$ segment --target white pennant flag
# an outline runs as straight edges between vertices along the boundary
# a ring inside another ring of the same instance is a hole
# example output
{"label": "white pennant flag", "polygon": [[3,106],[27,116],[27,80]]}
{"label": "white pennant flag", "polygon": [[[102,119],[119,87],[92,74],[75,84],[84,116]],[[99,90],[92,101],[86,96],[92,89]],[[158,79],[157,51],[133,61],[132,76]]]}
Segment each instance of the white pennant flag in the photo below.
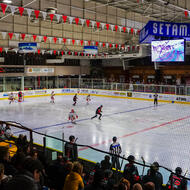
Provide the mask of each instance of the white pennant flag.
{"label": "white pennant flag", "polygon": [[106,48],[108,48],[109,44],[110,43],[106,43]]}
{"label": "white pennant flag", "polygon": [[60,55],[60,51],[57,51],[58,55]]}
{"label": "white pennant flag", "polygon": [[59,38],[59,44],[63,43],[62,42],[62,38]]}
{"label": "white pennant flag", "polygon": [[112,47],[115,48],[115,44],[112,44]]}
{"label": "white pennant flag", "polygon": [[85,46],[87,46],[88,41],[84,41]]}
{"label": "white pennant flag", "polygon": [[3,39],[5,39],[7,34],[7,32],[1,32],[3,37]]}
{"label": "white pennant flag", "polygon": [[50,50],[50,54],[52,55],[53,54],[53,50]]}
{"label": "white pennant flag", "polygon": [[18,50],[19,49],[14,49],[14,50],[17,55]]}
{"label": "white pennant flag", "polygon": [[9,48],[4,48],[6,53],[7,53]]}
{"label": "white pennant flag", "polygon": [[72,17],[68,16],[70,24],[72,24],[74,17]]}
{"label": "white pennant flag", "polygon": [[134,29],[135,36],[137,33],[137,29]]}
{"label": "white pennant flag", "polygon": [[60,21],[61,15],[57,14],[56,15],[57,20],[58,24]]}
{"label": "white pennant flag", "polygon": [[111,29],[113,32],[114,28],[114,25],[110,24]]}
{"label": "white pennant flag", "polygon": [[80,52],[78,52],[78,56],[80,56]]}
{"label": "white pennant flag", "polygon": [[119,49],[121,49],[121,44],[119,44]]}
{"label": "white pennant flag", "polygon": [[94,27],[96,22],[95,21],[91,21],[92,27],[93,29]]}
{"label": "white pennant flag", "polygon": [[129,34],[130,28],[127,27],[127,31]]}
{"label": "white pennant flag", "polygon": [[103,30],[105,26],[105,23],[100,23],[102,28]]}
{"label": "white pennant flag", "polygon": [[120,33],[122,30],[122,26],[118,26],[119,28]]}
{"label": "white pennant flag", "polygon": [[63,51],[65,52],[65,55],[67,55],[67,51]]}
{"label": "white pennant flag", "polygon": [[9,6],[11,10],[11,14],[14,15],[16,7],[16,6],[9,5]]}
{"label": "white pennant flag", "polygon": [[44,36],[38,36],[39,42],[41,42],[43,37]]}
{"label": "white pennant flag", "polygon": [[51,44],[52,41],[52,38],[54,37],[48,37],[48,38]]}
{"label": "white pennant flag", "polygon": [[99,46],[102,47],[102,42],[101,43],[100,41]]}
{"label": "white pennant flag", "polygon": [[125,51],[128,49],[128,46],[126,46],[124,47]]}
{"label": "white pennant flag", "polygon": [[30,38],[31,36],[31,34],[27,34],[26,37]]}
{"label": "white pennant flag", "polygon": [[19,38],[19,33],[14,33],[16,40],[20,39]]}
{"label": "white pennant flag", "polygon": [[79,45],[80,40],[76,40],[76,44]]}
{"label": "white pennant flag", "polygon": [[45,50],[41,50],[42,55],[46,54],[45,53]]}
{"label": "white pennant flag", "polygon": [[41,11],[43,18],[43,20],[46,20],[47,14],[46,12]]}
{"label": "white pennant flag", "polygon": [[30,18],[31,14],[33,10],[32,9],[28,9],[27,7],[26,11],[27,10],[28,17]]}
{"label": "white pennant flag", "polygon": [[92,45],[95,45],[95,41],[92,41]]}
{"label": "white pennant flag", "polygon": [[74,54],[74,52],[72,52],[72,57]]}
{"label": "white pennant flag", "polygon": [[71,39],[67,39],[68,44],[70,45],[71,41]]}
{"label": "white pennant flag", "polygon": [[86,19],[80,19],[82,26],[83,26]]}

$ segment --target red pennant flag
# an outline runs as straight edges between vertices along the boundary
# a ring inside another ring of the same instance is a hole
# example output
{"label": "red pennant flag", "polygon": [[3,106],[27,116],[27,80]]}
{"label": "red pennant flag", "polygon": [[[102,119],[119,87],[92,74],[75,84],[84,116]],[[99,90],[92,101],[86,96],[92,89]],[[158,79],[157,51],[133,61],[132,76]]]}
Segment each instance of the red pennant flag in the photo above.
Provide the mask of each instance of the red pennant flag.
{"label": "red pennant flag", "polygon": [[23,7],[19,7],[19,11],[21,16],[22,16],[24,9]]}
{"label": "red pennant flag", "polygon": [[130,50],[130,45],[128,48],[128,53]]}
{"label": "red pennant flag", "polygon": [[69,50],[68,54],[70,55],[71,53]]}
{"label": "red pennant flag", "polygon": [[88,41],[88,45],[90,46],[91,42],[92,41]]}
{"label": "red pennant flag", "polygon": [[126,32],[126,27],[123,27],[123,31]]}
{"label": "red pennant flag", "polygon": [[13,33],[8,33],[8,34],[10,38],[11,40],[13,36]]}
{"label": "red pennant flag", "polygon": [[84,56],[84,53],[82,51],[81,56]]}
{"label": "red pennant flag", "polygon": [[40,49],[37,50],[38,54],[40,54]]}
{"label": "red pennant flag", "polygon": [[22,33],[21,36],[24,41],[26,34]]}
{"label": "red pennant flag", "polygon": [[61,51],[61,55],[63,56],[64,55],[64,51]]}
{"label": "red pennant flag", "polygon": [[123,44],[120,46],[123,48],[126,46]]}
{"label": "red pennant flag", "polygon": [[81,46],[83,46],[83,40],[80,40]]}
{"label": "red pennant flag", "polygon": [[54,14],[49,14],[51,21],[51,23],[54,17]]}
{"label": "red pennant flag", "polygon": [[54,55],[56,55],[56,50],[53,51]]}
{"label": "red pennant flag", "polygon": [[3,49],[4,48],[0,47],[0,53],[2,53]]}
{"label": "red pennant flag", "polygon": [[96,42],[96,46],[98,46],[99,42]]}
{"label": "red pennant flag", "polygon": [[33,35],[34,42],[35,40],[36,42],[37,35]]}
{"label": "red pennant flag", "polygon": [[75,43],[75,40],[73,38],[72,42],[74,46]]}
{"label": "red pennant flag", "polygon": [[55,44],[57,41],[57,37],[54,37],[53,39]]}
{"label": "red pennant flag", "polygon": [[100,26],[100,22],[96,22],[97,28],[101,27]]}
{"label": "red pennant flag", "polygon": [[38,19],[40,11],[38,10],[33,11],[35,12],[36,19]]}
{"label": "red pennant flag", "polygon": [[90,22],[90,20],[86,20],[86,23],[89,28]]}
{"label": "red pennant flag", "polygon": [[115,47],[118,48],[118,44],[116,44]]}
{"label": "red pennant flag", "polygon": [[109,45],[110,49],[112,46],[111,42]]}
{"label": "red pennant flag", "polygon": [[47,36],[44,36],[45,37],[43,37],[45,44],[47,40]]}
{"label": "red pennant flag", "polygon": [[118,25],[115,25],[115,30],[117,33],[118,27]]}
{"label": "red pennant flag", "polygon": [[103,43],[102,46],[105,47],[105,43]]}
{"label": "red pennant flag", "polygon": [[132,51],[135,51],[135,46],[132,46]]}
{"label": "red pennant flag", "polygon": [[65,37],[64,39],[63,37],[63,41],[65,44],[67,39]]}
{"label": "red pennant flag", "polygon": [[106,27],[108,31],[109,29],[109,24],[106,24]]}
{"label": "red pennant flag", "polygon": [[138,35],[140,34],[140,30],[137,31]]}
{"label": "red pennant flag", "polygon": [[1,3],[1,8],[3,12],[4,15],[7,7],[7,5],[2,3]]}
{"label": "red pennant flag", "polygon": [[67,16],[63,15],[62,17],[64,22],[65,23],[67,19]]}
{"label": "red pennant flag", "polygon": [[188,11],[184,11],[185,17],[188,17]]}
{"label": "red pennant flag", "polygon": [[76,57],[78,54],[78,52],[75,52]]}
{"label": "red pennant flag", "polygon": [[132,27],[131,29],[131,34],[135,33],[134,32],[134,29]]}
{"label": "red pennant flag", "polygon": [[78,25],[79,21],[79,18],[77,16],[75,19],[76,24]]}

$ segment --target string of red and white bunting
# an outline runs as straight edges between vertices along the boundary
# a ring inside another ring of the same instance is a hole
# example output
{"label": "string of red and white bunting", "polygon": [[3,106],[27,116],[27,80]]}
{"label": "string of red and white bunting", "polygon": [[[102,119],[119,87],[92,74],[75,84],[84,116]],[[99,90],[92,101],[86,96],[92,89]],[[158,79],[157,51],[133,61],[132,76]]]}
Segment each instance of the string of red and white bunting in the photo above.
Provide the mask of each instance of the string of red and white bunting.
{"label": "string of red and white bunting", "polygon": [[[96,54],[91,54],[83,52],[76,51],[62,50],[53,50],[41,49],[37,49],[36,52],[32,52],[35,53],[44,55],[46,52],[46,54],[55,55],[60,55],[65,56],[63,55],[74,56],[86,56],[91,57],[95,56],[93,57],[100,56],[108,56],[109,54],[104,52]],[[137,46],[128,46],[122,47],[122,49],[129,53],[131,52],[132,53],[136,51],[139,51],[140,50],[140,46],[139,45]],[[3,51],[6,53],[10,52],[9,51],[13,52],[18,53],[19,50],[17,49],[12,49],[5,47],[0,47],[0,53],[3,53]]]}
{"label": "string of red and white bunting", "polygon": [[63,38],[51,36],[44,36],[33,34],[18,33],[6,32],[1,32],[3,40],[7,38],[7,35],[10,40],[14,40],[13,39],[14,36],[16,40],[22,39],[23,41],[27,38],[25,37],[30,37],[34,43],[35,42],[38,40],[40,42],[42,42],[42,39],[46,44],[49,40],[49,43],[60,44],[70,45],[87,46],[87,45],[90,46],[90,45],[97,46],[103,48],[113,48],[120,49],[125,46],[124,44],[112,43],[107,42],[103,42],[87,40],[71,39],[67,38]]}
{"label": "string of red and white bunting", "polygon": [[29,8],[19,7],[11,5],[6,5],[8,4],[0,3],[3,14],[6,14],[6,10],[9,8],[10,8],[11,14],[14,15],[15,11],[18,10],[20,14],[20,16],[22,16],[24,11],[26,11],[28,15],[28,17],[31,17],[32,13],[34,13],[36,19],[38,19],[40,14],[42,15],[43,20],[46,20],[49,16],[50,21],[52,22],[56,16],[57,22],[59,22],[62,20],[65,24],[67,21],[71,24],[74,24],[74,22],[77,26],[79,23],[83,26],[91,27],[93,28],[97,27],[99,30],[99,28],[109,30],[117,32],[117,31],[124,32],[129,32],[127,33],[138,35],[140,32],[140,28],[135,28],[117,25],[95,21],[88,19],[83,19],[81,18],[64,15],[56,14],[52,14],[54,13],[49,14],[46,12],[38,10],[31,9]]}

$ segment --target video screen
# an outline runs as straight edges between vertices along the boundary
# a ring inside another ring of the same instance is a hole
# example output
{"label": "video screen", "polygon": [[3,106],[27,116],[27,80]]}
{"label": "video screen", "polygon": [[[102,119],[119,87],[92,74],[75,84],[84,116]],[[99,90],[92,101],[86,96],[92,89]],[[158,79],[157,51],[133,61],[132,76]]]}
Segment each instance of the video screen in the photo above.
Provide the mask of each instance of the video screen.
{"label": "video screen", "polygon": [[152,62],[184,62],[185,52],[185,43],[184,39],[180,40],[172,40],[156,41],[152,41],[151,44],[151,52]]}

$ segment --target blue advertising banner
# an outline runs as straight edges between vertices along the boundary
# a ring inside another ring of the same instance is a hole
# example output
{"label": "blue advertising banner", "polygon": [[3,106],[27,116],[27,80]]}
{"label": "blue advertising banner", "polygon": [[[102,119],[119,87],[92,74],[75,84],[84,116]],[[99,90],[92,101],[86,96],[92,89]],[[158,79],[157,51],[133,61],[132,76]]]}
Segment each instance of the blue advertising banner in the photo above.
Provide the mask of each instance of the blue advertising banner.
{"label": "blue advertising banner", "polygon": [[91,54],[97,54],[98,52],[98,47],[96,46],[84,46],[84,53]]}
{"label": "blue advertising banner", "polygon": [[190,23],[175,23],[165,22],[153,21],[149,21],[145,27],[140,31],[140,43],[149,43],[153,40],[155,40],[155,36],[159,36],[168,38],[171,37],[176,39],[179,38],[183,38],[188,40],[190,37]]}
{"label": "blue advertising banner", "polygon": [[19,50],[25,52],[32,52],[37,50],[37,43],[33,42],[35,43],[19,43]]}

